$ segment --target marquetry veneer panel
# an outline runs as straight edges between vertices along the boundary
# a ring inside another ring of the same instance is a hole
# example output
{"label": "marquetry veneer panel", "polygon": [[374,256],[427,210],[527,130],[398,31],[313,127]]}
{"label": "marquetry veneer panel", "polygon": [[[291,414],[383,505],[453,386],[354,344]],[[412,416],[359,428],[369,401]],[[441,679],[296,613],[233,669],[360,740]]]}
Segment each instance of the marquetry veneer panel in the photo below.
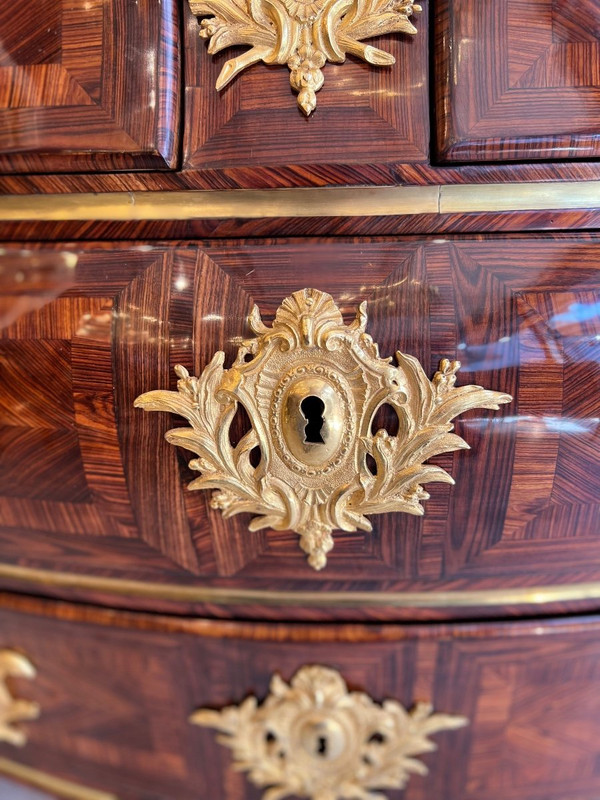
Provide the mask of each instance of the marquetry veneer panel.
{"label": "marquetry veneer panel", "polygon": [[290,87],[289,72],[285,66],[254,65],[239,75],[221,93],[214,90],[215,82],[225,62],[232,57],[234,51],[226,50],[216,55],[208,55],[205,41],[198,37],[199,25],[195,16],[188,14],[186,30],[186,117],[184,129],[184,167],[210,173],[217,187],[242,187],[371,182],[379,164],[386,175],[396,162],[427,162],[429,147],[429,114],[427,77],[428,43],[426,14],[418,16],[415,23],[420,29],[418,35],[397,34],[372,39],[367,43],[394,54],[397,63],[391,67],[376,68],[350,56],[343,65],[328,64],[324,67],[325,85],[318,95],[317,109],[306,119],[296,104],[296,95]]}
{"label": "marquetry veneer panel", "polygon": [[14,3],[3,3],[0,8],[0,172],[36,172],[117,170],[146,168],[163,169],[174,166],[177,155],[179,77],[177,3],[171,0],[158,3],[154,0],[51,0],[45,3],[42,13],[36,0],[22,0],[16,14]]}
{"label": "marquetry veneer panel", "polygon": [[597,1],[584,0],[574,3],[569,0],[441,0],[437,14],[436,55],[438,72],[437,91],[437,135],[439,155],[446,161],[457,162],[579,158],[599,157],[600,153],[600,20]]}
{"label": "marquetry veneer panel", "polygon": [[[580,235],[448,239],[260,241],[148,246],[87,244],[81,252],[72,287],[55,299],[12,322],[0,336],[0,438],[6,444],[0,457],[0,559],[27,567],[190,586],[276,589],[292,595],[297,590],[429,591],[575,583],[600,580],[600,472],[598,462],[600,400],[596,389],[600,376],[600,238]],[[514,395],[515,400],[497,412],[471,412],[458,420],[456,430],[473,448],[437,459],[456,479],[456,486],[431,485],[424,518],[400,514],[373,517],[373,534],[336,532],[336,545],[322,574],[310,570],[292,532],[249,532],[244,514],[227,521],[210,506],[207,492],[188,492],[190,454],[166,444],[162,435],[176,422],[166,414],[148,414],[133,408],[133,400],[144,391],[175,386],[174,364],[183,363],[198,375],[217,349],[223,349],[230,364],[254,301],[270,323],[281,299],[304,285],[331,292],[349,320],[360,300],[368,300],[369,330],[386,356],[399,348],[417,357],[431,375],[442,357],[461,358],[460,384],[475,383]]]}
{"label": "marquetry veneer panel", "polygon": [[230,752],[216,742],[215,732],[189,724],[188,715],[199,707],[219,708],[240,702],[252,693],[263,700],[274,672],[287,681],[305,664],[318,664],[339,670],[352,690],[366,691],[376,701],[393,698],[410,708],[418,701],[431,702],[436,710],[469,718],[468,727],[434,735],[438,749],[421,757],[430,775],[413,775],[405,792],[385,792],[391,800],[422,800],[437,796],[449,800],[596,800],[600,793],[597,741],[600,735],[600,624],[597,619],[440,626],[329,626],[210,622],[130,614],[2,597],[0,616],[1,644],[25,652],[37,668],[36,680],[13,682],[20,697],[40,703],[40,718],[24,726],[30,741],[22,751],[0,743],[0,755],[55,776],[116,795],[121,800],[188,800],[195,796],[215,800],[259,800],[262,793],[232,768]]}

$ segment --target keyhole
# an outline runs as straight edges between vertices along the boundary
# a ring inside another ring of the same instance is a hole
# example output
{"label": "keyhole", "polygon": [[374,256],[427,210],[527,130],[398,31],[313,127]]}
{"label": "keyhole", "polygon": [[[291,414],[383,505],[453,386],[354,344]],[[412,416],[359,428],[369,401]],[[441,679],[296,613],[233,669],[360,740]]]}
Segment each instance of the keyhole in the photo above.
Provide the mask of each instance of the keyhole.
{"label": "keyhole", "polygon": [[318,737],[317,742],[317,755],[325,758],[327,755],[328,745],[326,737]]}
{"label": "keyhole", "polygon": [[315,396],[309,396],[304,399],[300,406],[303,415],[307,422],[304,433],[304,441],[308,444],[316,443],[323,444],[324,442],[321,433],[324,422],[323,413],[325,409],[325,405],[321,399]]}

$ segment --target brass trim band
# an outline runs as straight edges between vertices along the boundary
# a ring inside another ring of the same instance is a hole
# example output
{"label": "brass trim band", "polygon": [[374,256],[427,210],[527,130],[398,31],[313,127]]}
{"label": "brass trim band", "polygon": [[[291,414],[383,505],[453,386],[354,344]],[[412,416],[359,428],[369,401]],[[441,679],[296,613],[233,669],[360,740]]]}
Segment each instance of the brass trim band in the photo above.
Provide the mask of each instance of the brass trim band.
{"label": "brass trim band", "polygon": [[0,757],[0,775],[20,781],[27,784],[33,788],[48,792],[65,800],[119,800],[115,795],[83,786],[57,777],[17,762]]}
{"label": "brass trim band", "polygon": [[600,181],[582,182],[537,182],[517,184],[481,184],[380,187],[335,187],[257,190],[88,193],[0,196],[0,222],[19,221],[115,221],[290,218],[295,217],[375,217],[465,213],[582,209],[600,209]]}
{"label": "brass trim band", "polygon": [[205,586],[187,586],[92,576],[0,564],[0,579],[10,579],[53,588],[91,591],[122,596],[188,603],[205,603],[223,606],[253,604],[268,606],[283,606],[353,608],[399,607],[412,608],[460,608],[531,605],[540,606],[551,603],[564,603],[589,600],[600,600],[600,582],[573,584],[480,590],[435,591],[429,592],[294,591],[225,588]]}

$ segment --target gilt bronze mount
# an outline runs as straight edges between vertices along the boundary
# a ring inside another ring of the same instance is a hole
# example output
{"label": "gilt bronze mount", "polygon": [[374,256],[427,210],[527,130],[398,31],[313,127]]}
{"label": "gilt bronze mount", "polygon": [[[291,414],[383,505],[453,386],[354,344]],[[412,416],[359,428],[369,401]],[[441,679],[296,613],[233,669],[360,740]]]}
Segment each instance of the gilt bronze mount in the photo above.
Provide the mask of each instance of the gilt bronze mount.
{"label": "gilt bronze mount", "polygon": [[404,788],[412,774],[428,775],[427,766],[416,756],[436,750],[436,745],[428,738],[435,733],[461,728],[469,723],[465,717],[435,713],[429,703],[419,703],[409,712],[396,700],[386,700],[380,706],[363,692],[350,692],[340,672],[323,666],[303,666],[288,684],[278,674],[272,677],[269,696],[260,706],[255,696],[248,697],[238,706],[231,706],[219,711],[202,709],[191,715],[190,722],[219,730],[218,741],[232,751],[234,768],[248,773],[249,780],[256,786],[265,789],[262,800],[281,800],[290,795],[320,800],[385,800],[385,796],[373,790]]}
{"label": "gilt bronze mount", "polygon": [[7,682],[12,678],[19,678],[34,679],[36,671],[29,659],[14,650],[5,649],[0,651],[0,742],[4,742],[20,747],[25,745],[27,740],[25,731],[20,727],[20,723],[37,719],[40,711],[38,704],[13,696]]}
{"label": "gilt bronze mount", "polygon": [[208,52],[212,54],[235,45],[249,45],[251,49],[225,63],[216,83],[216,90],[222,90],[239,72],[260,61],[266,64],[288,64],[292,89],[298,93],[298,105],[305,115],[310,115],[316,106],[316,93],[324,84],[323,68],[327,62],[343,63],[349,53],[375,66],[390,66],[396,62],[392,55],[373,46],[363,44],[362,40],[393,32],[416,34],[417,30],[410,20],[414,13],[421,11],[421,6],[411,0],[189,0],[192,13],[201,18],[199,36],[209,40]]}
{"label": "gilt bronze mount", "polygon": [[[453,432],[452,418],[473,408],[495,409],[512,399],[509,395],[473,386],[455,387],[460,362],[444,359],[431,382],[416,358],[397,352],[397,366],[379,356],[378,347],[367,333],[366,302],[360,305],[353,323],[345,325],[340,311],[329,294],[306,288],[283,300],[271,328],[263,324],[258,307],[250,313],[249,324],[254,336],[242,342],[232,368],[224,369],[224,352],[218,351],[199,377],[192,377],[182,365],[176,367],[178,391],[153,390],[136,398],[135,406],[149,411],[168,411],[185,417],[192,427],[174,429],[165,434],[168,441],[198,454],[188,465],[202,475],[189,484],[189,489],[215,489],[211,504],[227,517],[244,512],[255,514],[249,529],[295,530],[311,567],[322,570],[333,547],[333,529],[372,531],[368,515],[395,512],[423,515],[422,501],[430,497],[421,484],[437,481],[453,484],[453,478],[441,467],[424,463],[440,453],[467,448],[467,443]],[[382,429],[372,432],[373,419],[381,405],[390,405],[399,419],[397,436]],[[234,447],[228,432],[240,404],[246,410],[252,427]],[[252,450],[260,453],[260,462],[253,466]]]}

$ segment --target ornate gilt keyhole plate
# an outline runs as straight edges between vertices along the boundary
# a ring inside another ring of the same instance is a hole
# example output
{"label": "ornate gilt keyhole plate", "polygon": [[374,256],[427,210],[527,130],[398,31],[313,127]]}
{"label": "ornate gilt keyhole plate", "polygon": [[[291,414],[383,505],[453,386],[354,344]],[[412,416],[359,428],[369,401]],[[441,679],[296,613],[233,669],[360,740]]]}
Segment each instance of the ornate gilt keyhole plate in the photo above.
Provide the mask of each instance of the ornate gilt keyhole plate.
{"label": "ornate gilt keyhole plate", "polygon": [[251,49],[225,63],[216,83],[216,89],[221,90],[241,71],[260,61],[266,64],[287,64],[290,71],[290,85],[298,95],[298,105],[307,117],[316,107],[316,93],[324,84],[323,68],[327,62],[343,63],[348,53],[376,66],[389,66],[395,63],[394,56],[373,46],[363,44],[362,40],[393,32],[416,34],[417,30],[409,19],[422,8],[413,0],[189,0],[192,13],[200,17],[207,15],[200,23],[200,37],[210,40],[208,51],[211,55],[234,45],[249,45]]}
{"label": "ornate gilt keyhole plate", "polygon": [[[202,475],[190,483],[189,489],[215,489],[211,504],[227,517],[244,512],[255,514],[249,529],[295,530],[312,568],[322,569],[333,546],[332,530],[373,530],[367,515],[394,512],[423,515],[422,501],[430,497],[421,484],[437,481],[454,483],[449,473],[425,461],[438,454],[469,447],[465,441],[453,433],[452,418],[473,408],[495,409],[512,399],[509,395],[473,386],[455,387],[459,361],[443,360],[431,382],[416,358],[397,352],[397,366],[379,356],[378,347],[367,333],[366,303],[360,304],[354,322],[345,326],[341,313],[330,295],[314,289],[304,289],[283,300],[271,328],[264,325],[256,305],[248,320],[254,336],[242,343],[232,368],[224,369],[224,352],[217,352],[200,377],[192,377],[182,365],[177,366],[178,391],[153,390],[135,399],[136,408],[176,413],[187,419],[191,427],[170,430],[166,440],[198,454],[188,466]],[[372,432],[373,418],[384,403],[392,407],[398,418],[398,434],[393,436],[383,429]],[[253,428],[233,447],[228,433],[239,403],[245,408]],[[258,447],[261,461],[255,468],[250,453]]]}
{"label": "ornate gilt keyhole plate", "polygon": [[429,737],[439,732],[457,729],[469,724],[465,717],[434,713],[429,703],[418,703],[410,712],[395,700],[387,700],[379,706],[367,694],[349,691],[343,678],[336,670],[321,666],[305,666],[300,669],[288,684],[277,675],[272,678],[269,695],[260,706],[255,696],[248,697],[241,705],[228,707],[220,711],[205,709],[195,712],[189,720],[194,724],[214,728],[220,732],[218,741],[232,750],[235,769],[246,771],[253,785],[266,789],[262,800],[281,800],[290,795],[321,800],[385,800],[384,796],[374,789],[404,789],[412,773],[426,775],[427,767],[416,756],[435,750],[436,746]]}

